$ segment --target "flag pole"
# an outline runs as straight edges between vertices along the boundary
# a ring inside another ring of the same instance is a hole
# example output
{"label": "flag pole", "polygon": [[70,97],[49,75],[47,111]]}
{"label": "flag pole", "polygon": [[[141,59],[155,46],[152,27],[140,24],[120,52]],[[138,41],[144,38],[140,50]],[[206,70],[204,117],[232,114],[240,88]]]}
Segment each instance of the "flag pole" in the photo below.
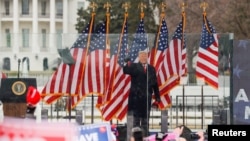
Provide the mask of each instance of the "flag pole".
{"label": "flag pole", "polygon": [[[126,1],[123,5],[122,3],[122,8],[126,9],[125,10],[124,15],[124,20],[123,22],[121,34],[119,36],[118,44],[116,48],[117,48],[115,53],[116,54],[112,56],[111,59],[114,64],[113,65],[110,69],[110,72],[112,72],[111,76],[110,74],[109,82],[106,93],[105,94],[105,98],[104,100],[106,105],[108,105],[110,104],[111,98],[113,94],[114,86],[114,81],[116,78],[117,73],[116,70],[118,63],[117,65],[118,59],[118,55],[120,55],[120,53],[122,41],[124,34],[127,20],[128,14],[128,9],[130,6],[131,5],[127,2]],[[111,118],[111,116],[106,117],[102,117],[104,118],[104,120],[108,121],[115,117],[114,116],[113,114]],[[107,109],[106,109],[107,107],[105,106],[102,110],[102,114],[104,114],[105,113]],[[119,109],[122,107],[118,107]]]}
{"label": "flag pole", "polygon": [[110,44],[109,35],[110,19],[110,11],[111,5],[108,1],[105,5],[104,3],[104,8],[106,8],[106,22],[105,26],[106,25],[105,29],[106,29],[105,45],[106,49],[105,54],[106,58],[105,56],[104,76],[105,80],[104,85],[104,90],[102,94],[98,95],[97,103],[99,103],[95,106],[101,111],[102,111],[103,107],[100,106],[103,106],[105,104],[106,94],[108,90],[109,86],[110,78],[109,74],[110,70],[110,55],[111,57],[110,50]]}
{"label": "flag pole", "polygon": [[[203,129],[204,121],[204,109],[203,111],[204,107],[204,100],[203,87],[203,83],[201,86],[201,129]],[[204,2],[202,3],[201,3],[200,7],[203,8],[203,16],[204,24],[205,24],[208,31],[209,33],[210,31],[208,27],[207,28],[206,13],[206,9],[208,6],[209,5],[205,2]]]}
{"label": "flag pole", "polygon": [[[105,41],[106,45],[106,57],[107,55],[110,56],[110,43],[108,35],[109,35],[109,31],[110,17],[110,11],[111,5],[108,1],[105,5],[104,3],[104,8],[106,8],[106,28],[105,26],[106,30],[106,37]],[[105,81],[104,86],[104,94],[108,86],[108,82]],[[105,72],[107,72],[106,67],[106,65],[103,67],[105,67],[105,71],[104,76],[106,81],[107,77],[106,79],[107,75],[110,75]],[[112,120],[111,118],[110,124],[112,125]],[[105,59],[107,60],[107,56]],[[106,61],[104,62],[106,63]]]}
{"label": "flag pole", "polygon": [[156,36],[155,48],[154,46],[155,50],[153,52],[153,56],[154,54],[153,59],[154,60],[150,61],[150,62],[154,63],[152,64],[155,65],[155,56],[158,46],[158,42],[160,34],[161,26],[162,26],[162,22],[161,22],[165,17],[165,12],[166,4],[165,4],[162,2],[160,6],[161,8],[160,21],[160,25],[158,29],[157,38]]}
{"label": "flag pole", "polygon": [[[128,8],[130,7],[129,3],[126,2],[126,3],[122,5],[122,8],[126,9],[125,10],[124,16],[124,20],[121,33],[119,39],[118,47],[117,52],[117,57],[115,57],[115,61],[114,62],[117,62],[119,57],[121,45],[122,44],[122,40],[124,31],[125,24],[127,20],[128,14]],[[116,68],[116,63],[115,63],[113,69],[112,67],[112,72],[115,72],[115,73],[113,73],[110,80],[111,82],[110,81],[111,88],[111,92],[107,91],[110,93],[113,93],[113,89],[114,89],[113,85],[116,75],[115,68]],[[106,100],[109,101],[110,99],[110,97],[107,97]]]}
{"label": "flag pole", "polygon": [[[185,7],[188,5],[184,2],[182,2],[180,6],[182,10],[182,19],[183,23],[182,27],[183,25],[182,32],[182,37],[181,50],[183,49],[184,43],[184,38],[183,34],[184,36],[183,32],[184,34],[185,22]],[[182,86],[183,86],[182,89],[182,103],[183,109],[182,107],[183,117],[183,125],[185,125],[185,83],[183,83]]]}
{"label": "flag pole", "polygon": [[[83,70],[82,74],[84,75],[85,70],[86,66],[86,61],[88,53],[88,51],[90,44],[91,35],[94,22],[95,13],[96,7],[97,9],[97,4],[93,2],[92,2],[89,7],[92,8],[91,20],[89,32],[87,45],[86,47],[86,51],[84,59],[84,63]],[[93,104],[94,98],[92,93],[92,101],[91,116],[91,123],[93,123],[93,117],[94,111]],[[82,80],[81,83],[82,85]]]}

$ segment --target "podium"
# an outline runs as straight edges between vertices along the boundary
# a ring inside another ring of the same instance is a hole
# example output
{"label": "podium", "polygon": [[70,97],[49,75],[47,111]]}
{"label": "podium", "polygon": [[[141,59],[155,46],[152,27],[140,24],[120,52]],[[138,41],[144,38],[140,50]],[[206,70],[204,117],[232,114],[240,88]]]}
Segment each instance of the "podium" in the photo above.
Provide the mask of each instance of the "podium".
{"label": "podium", "polygon": [[26,110],[27,108],[26,103],[3,103],[3,106],[4,116],[13,117],[21,118],[25,118],[26,116]]}
{"label": "podium", "polygon": [[21,118],[25,118],[26,114],[27,107],[26,100],[26,95],[29,86],[34,86],[35,88],[37,87],[36,80],[35,78],[5,78],[1,80],[0,93],[0,100],[2,101],[3,105],[4,116],[14,117]]}

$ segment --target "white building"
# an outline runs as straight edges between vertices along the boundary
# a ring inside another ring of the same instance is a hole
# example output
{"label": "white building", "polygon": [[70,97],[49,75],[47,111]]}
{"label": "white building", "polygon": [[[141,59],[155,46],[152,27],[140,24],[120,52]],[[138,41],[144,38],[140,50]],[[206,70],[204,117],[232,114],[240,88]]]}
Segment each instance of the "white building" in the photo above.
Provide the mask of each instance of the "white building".
{"label": "white building", "polygon": [[[77,33],[75,27],[77,16],[77,10],[82,7],[87,8],[88,4],[87,0],[0,0],[0,70],[13,72],[17,71],[20,65],[21,73],[28,73],[26,69],[33,71],[38,71],[35,73],[29,74],[29,77],[36,77],[39,91],[41,91],[44,85],[48,80],[51,75],[51,72],[42,74],[42,71],[49,70],[54,67],[57,67],[59,55],[57,49],[68,47],[71,47],[76,39]],[[169,112],[169,121],[173,127],[176,127],[177,120],[181,121],[176,113],[181,104],[185,103],[187,115],[191,113],[191,117],[188,122],[195,120],[194,116],[202,120],[202,118],[192,113],[200,113],[199,108],[201,104],[201,93],[205,96],[204,102],[205,112],[210,114],[204,118],[206,120],[205,124],[210,124],[211,122],[211,113],[214,107],[218,108],[218,105],[223,105],[224,97],[228,97],[230,92],[229,85],[230,80],[228,76],[221,76],[219,80],[220,88],[215,90],[208,86],[204,86],[204,93],[203,90],[203,86],[193,86],[189,84],[185,87],[180,85],[171,91],[170,94],[172,98],[172,107]],[[91,113],[91,97],[87,97],[79,107],[85,107],[85,115],[89,117]],[[58,116],[58,111],[53,110],[49,105],[45,105],[48,106],[50,116],[53,117],[53,113]],[[152,115],[158,116],[162,113],[158,111]],[[95,112],[95,117],[99,117],[101,113]],[[161,119],[156,119],[154,123],[158,124]],[[154,14],[158,15],[157,8]],[[155,20],[159,21],[157,16]],[[185,101],[183,101],[183,96],[185,97]],[[180,110],[179,117],[182,113]],[[18,62],[20,59],[20,64]]]}
{"label": "white building", "polygon": [[[21,68],[26,60],[27,61],[29,70],[38,71],[42,71],[47,69],[52,66],[57,64],[57,60],[58,54],[57,49],[68,47],[72,45],[77,34],[75,27],[77,16],[77,10],[81,7],[87,8],[88,3],[86,0],[0,0],[0,7],[1,11],[0,18],[0,70],[18,71],[18,60],[21,59]],[[64,38],[67,38],[66,43]],[[28,57],[25,59],[23,58]]]}

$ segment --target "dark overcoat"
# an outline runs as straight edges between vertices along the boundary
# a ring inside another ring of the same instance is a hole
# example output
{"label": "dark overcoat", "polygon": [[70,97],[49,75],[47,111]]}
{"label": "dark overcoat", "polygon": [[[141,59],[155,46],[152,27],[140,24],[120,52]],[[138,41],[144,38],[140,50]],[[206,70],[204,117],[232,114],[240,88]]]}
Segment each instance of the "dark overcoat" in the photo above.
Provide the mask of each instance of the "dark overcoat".
{"label": "dark overcoat", "polygon": [[128,66],[128,64],[123,67],[123,71],[125,74],[129,74],[131,77],[131,86],[128,101],[128,112],[132,112],[137,114],[137,116],[142,117],[147,117],[148,112],[150,112],[153,92],[157,101],[160,101],[159,87],[158,86],[155,68],[147,63],[147,68],[145,72],[143,65],[140,63],[130,63]]}

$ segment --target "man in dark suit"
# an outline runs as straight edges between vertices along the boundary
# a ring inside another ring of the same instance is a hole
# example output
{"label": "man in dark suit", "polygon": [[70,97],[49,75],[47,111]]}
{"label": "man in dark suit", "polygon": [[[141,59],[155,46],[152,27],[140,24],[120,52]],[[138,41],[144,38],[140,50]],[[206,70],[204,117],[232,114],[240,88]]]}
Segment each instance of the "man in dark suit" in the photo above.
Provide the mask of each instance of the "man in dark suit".
{"label": "man in dark suit", "polygon": [[146,136],[148,134],[149,118],[151,106],[152,94],[154,93],[156,102],[160,102],[160,97],[155,68],[147,63],[148,55],[148,53],[144,51],[140,51],[139,54],[139,62],[137,63],[133,63],[128,60],[130,59],[126,59],[127,64],[123,67],[123,71],[125,74],[129,74],[131,77],[131,85],[130,92],[128,100],[128,115],[132,115],[134,119],[133,123],[133,127],[142,127]]}

